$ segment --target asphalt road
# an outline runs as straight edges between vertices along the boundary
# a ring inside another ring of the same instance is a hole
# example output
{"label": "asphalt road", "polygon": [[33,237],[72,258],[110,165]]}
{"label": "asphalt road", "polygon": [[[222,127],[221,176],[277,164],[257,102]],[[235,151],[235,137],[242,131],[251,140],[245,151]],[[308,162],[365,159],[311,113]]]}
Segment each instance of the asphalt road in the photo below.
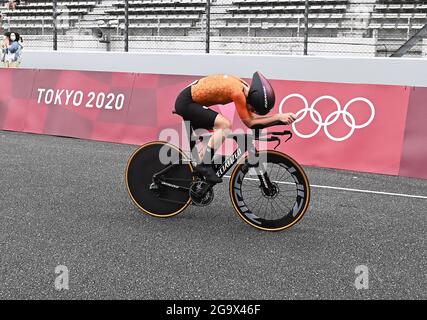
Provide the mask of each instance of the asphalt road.
{"label": "asphalt road", "polygon": [[[0,269],[0,299],[375,299],[427,299],[426,270],[426,235],[427,199],[329,189],[313,187],[310,209],[302,220],[291,229],[278,233],[261,232],[242,222],[229,203],[226,185],[217,186],[214,202],[207,208],[190,207],[178,216],[167,220],[154,218],[140,213],[128,197],[124,184],[124,171],[127,159],[136,147],[124,145],[0,131]],[[305,167],[312,185],[360,189],[414,195],[427,196],[427,180],[412,179]],[[67,266],[69,273],[69,290],[55,290],[55,268],[59,265]],[[368,269],[369,289],[355,288],[356,266],[365,265]]]}

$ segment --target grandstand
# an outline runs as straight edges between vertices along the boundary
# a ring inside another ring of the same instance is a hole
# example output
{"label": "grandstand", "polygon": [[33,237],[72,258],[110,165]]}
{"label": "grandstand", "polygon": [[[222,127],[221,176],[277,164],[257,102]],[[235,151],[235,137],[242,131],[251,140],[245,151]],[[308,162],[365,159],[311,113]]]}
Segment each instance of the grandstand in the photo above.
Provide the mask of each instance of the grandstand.
{"label": "grandstand", "polygon": [[[305,4],[305,0],[291,1],[259,1],[251,0],[247,1],[239,0],[232,1],[233,6],[225,11],[224,19],[217,26],[221,34],[247,36],[252,36],[267,37],[276,34],[282,36],[299,36],[303,27]],[[349,0],[323,0],[321,1],[313,1],[310,9],[311,17],[309,25],[310,30],[318,36],[331,36],[331,31],[336,34],[340,28],[340,24],[346,11]]]}
{"label": "grandstand", "polygon": [[[202,16],[205,12],[206,1],[202,0],[185,0],[181,1],[169,0],[164,1],[156,0],[148,1],[130,1],[129,17],[130,23],[130,35],[159,35],[161,30],[163,35],[179,36],[191,34],[191,30],[198,26],[202,19]],[[118,20],[118,21],[124,17],[125,11],[123,2],[112,2],[112,7],[105,10],[111,20],[111,18]]]}
{"label": "grandstand", "polygon": [[[2,11],[2,16],[3,29],[5,29],[5,23],[8,28],[16,30],[22,34],[29,35],[47,34],[52,33],[53,27],[53,15],[52,17],[53,6],[52,1],[21,1],[16,10],[7,9]],[[79,25],[79,24],[89,12],[93,10],[100,1],[58,1],[60,7],[58,11],[59,23],[57,27],[65,33],[69,30]]]}
{"label": "grandstand", "polygon": [[[427,23],[427,0],[310,0],[309,22],[309,54],[343,54],[372,56],[379,55],[387,55],[397,48]],[[305,0],[211,0],[210,20],[210,51],[230,53],[238,52],[284,54],[301,54],[303,45]],[[190,51],[201,52],[205,51],[206,25],[206,0],[129,0],[129,25],[130,47],[131,51]],[[122,51],[125,28],[125,14],[124,1],[103,0],[91,1],[58,1],[58,21],[57,25],[59,49],[82,49]],[[16,10],[10,10],[3,5],[1,26],[5,30],[13,29],[24,35],[27,41],[26,46],[37,49],[50,49],[53,31],[52,1],[29,0],[20,2]],[[418,45],[409,53],[416,56],[424,56],[427,50],[422,49],[426,46]]]}

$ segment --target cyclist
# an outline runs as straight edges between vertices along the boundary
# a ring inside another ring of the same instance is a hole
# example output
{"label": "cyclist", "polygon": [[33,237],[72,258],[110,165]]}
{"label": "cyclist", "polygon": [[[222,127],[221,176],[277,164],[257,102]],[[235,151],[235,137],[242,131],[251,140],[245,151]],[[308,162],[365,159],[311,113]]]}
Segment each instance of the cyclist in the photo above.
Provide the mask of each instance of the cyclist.
{"label": "cyclist", "polygon": [[275,102],[275,93],[269,81],[259,72],[254,72],[250,85],[243,80],[237,77],[229,75],[211,75],[198,80],[187,87],[178,95],[175,106],[176,113],[183,117],[184,121],[189,121],[194,129],[199,129],[201,128],[209,130],[214,129],[214,132],[208,143],[206,148],[200,152],[200,157],[203,161],[194,169],[199,173],[205,177],[207,181],[214,183],[219,183],[223,180],[216,176],[212,163],[215,150],[219,148],[225,139],[231,132],[231,123],[229,119],[209,108],[211,105],[234,103],[238,114],[243,123],[249,128],[254,129],[259,129],[282,124],[291,124],[296,118],[295,114],[291,113],[267,115],[274,106]]}

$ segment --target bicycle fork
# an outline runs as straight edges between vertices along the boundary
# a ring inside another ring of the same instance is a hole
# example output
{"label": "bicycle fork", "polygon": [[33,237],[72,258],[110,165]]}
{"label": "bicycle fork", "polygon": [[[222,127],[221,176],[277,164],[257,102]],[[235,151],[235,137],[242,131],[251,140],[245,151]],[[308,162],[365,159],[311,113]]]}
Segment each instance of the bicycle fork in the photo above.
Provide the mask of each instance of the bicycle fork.
{"label": "bicycle fork", "polygon": [[278,189],[274,183],[272,183],[266,171],[262,172],[264,171],[258,167],[253,168],[255,169],[257,176],[260,182],[260,187],[264,195],[268,197],[272,197],[276,195],[278,190]]}

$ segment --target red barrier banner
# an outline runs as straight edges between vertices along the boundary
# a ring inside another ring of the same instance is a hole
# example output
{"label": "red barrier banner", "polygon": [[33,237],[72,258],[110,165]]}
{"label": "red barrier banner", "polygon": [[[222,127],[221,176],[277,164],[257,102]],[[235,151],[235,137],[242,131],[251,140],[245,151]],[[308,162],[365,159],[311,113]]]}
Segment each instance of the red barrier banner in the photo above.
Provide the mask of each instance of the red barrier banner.
{"label": "red barrier banner", "polygon": [[405,176],[422,178],[427,179],[427,88],[412,88],[406,124],[405,134],[400,171],[399,174]]}
{"label": "red barrier banner", "polygon": [[46,70],[39,70],[36,75],[29,107],[30,113],[26,120],[24,130],[26,132],[66,136],[115,142],[120,142],[126,128],[126,118],[129,108],[135,75],[126,73],[91,72]]}
{"label": "red barrier banner", "polygon": [[0,129],[16,131],[23,131],[24,127],[25,119],[27,117],[34,77],[36,72],[34,70],[24,69],[14,69],[0,68],[0,77],[1,81],[0,90]]}
{"label": "red barrier banner", "polygon": [[161,75],[149,74],[137,74],[135,79],[132,98],[127,119],[127,129],[121,142],[132,144],[140,144],[159,139],[161,132],[165,129],[175,130],[181,134],[182,128],[182,118],[177,115],[171,114],[175,107],[175,100],[180,91],[198,78],[187,76]]}
{"label": "red barrier banner", "polygon": [[[427,161],[427,151],[424,143],[427,133],[423,122],[426,117],[427,88],[413,88],[400,86],[349,84],[272,80],[276,95],[276,106],[272,112],[294,112],[299,117],[292,126],[277,128],[291,130],[295,136],[289,142],[281,144],[278,149],[291,155],[302,164],[316,166],[377,173],[427,178],[426,170],[424,165]],[[139,145],[154,140],[163,139],[166,132],[175,132],[182,137],[179,141],[173,141],[186,149],[187,145],[181,117],[172,114],[176,98],[180,91],[199,77],[189,76],[48,70],[24,70],[0,69],[0,74],[3,84],[0,88],[0,129],[64,136]],[[233,121],[233,130],[246,129],[240,120],[232,104],[211,107]]]}
{"label": "red barrier banner", "polygon": [[273,81],[273,85],[276,92],[277,106],[275,112],[294,112],[297,116],[297,121],[293,123],[292,128],[294,139],[281,146],[280,150],[287,152],[306,165],[397,175],[399,171],[400,162],[410,88],[398,86],[347,84],[288,81]]}

